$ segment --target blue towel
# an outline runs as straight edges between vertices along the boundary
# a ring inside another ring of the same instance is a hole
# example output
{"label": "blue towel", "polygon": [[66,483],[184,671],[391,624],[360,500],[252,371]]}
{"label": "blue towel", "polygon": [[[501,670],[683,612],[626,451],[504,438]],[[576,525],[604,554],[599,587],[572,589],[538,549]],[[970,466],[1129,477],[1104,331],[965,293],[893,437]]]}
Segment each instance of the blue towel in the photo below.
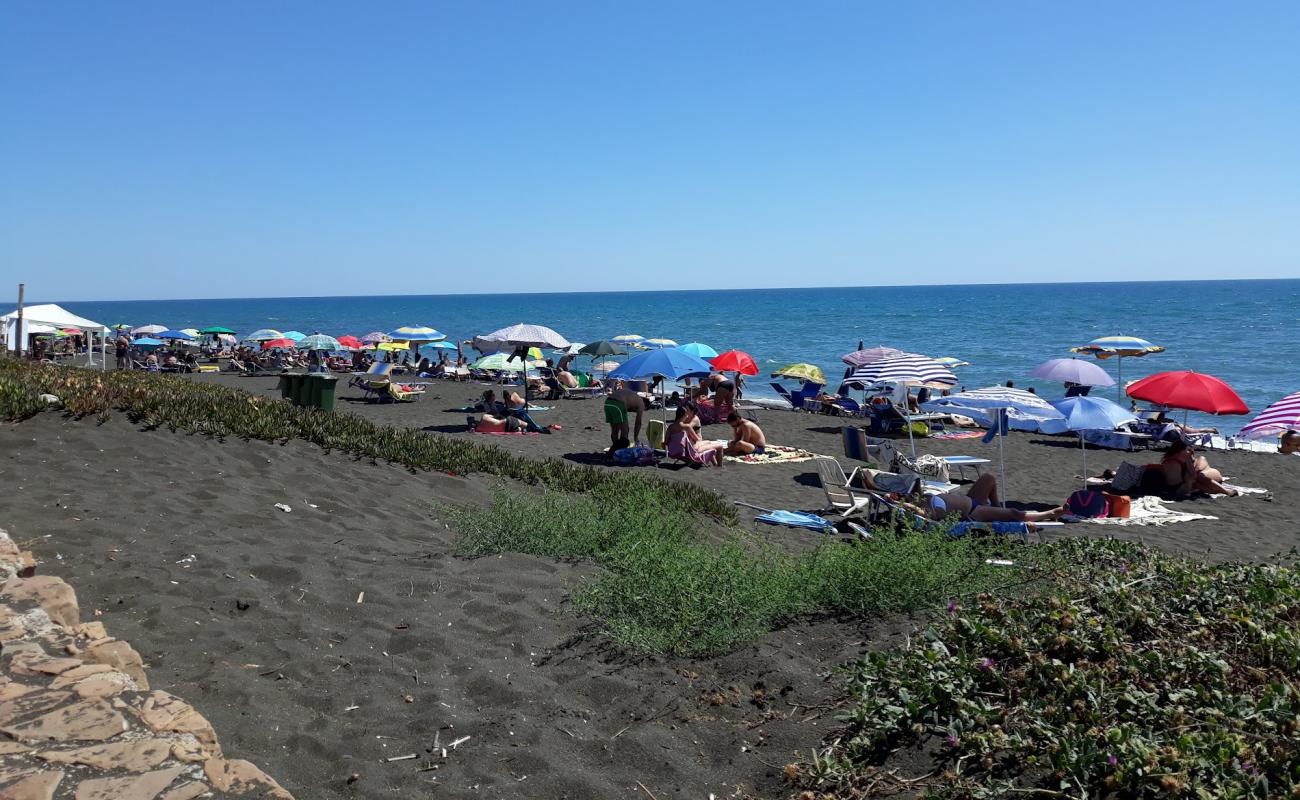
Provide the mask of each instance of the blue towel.
{"label": "blue towel", "polygon": [[831,534],[834,530],[834,526],[827,520],[817,515],[805,512],[797,512],[781,510],[776,510],[755,517],[757,520],[768,524],[805,528]]}
{"label": "blue towel", "polygon": [[973,533],[987,533],[1028,537],[1029,529],[1027,523],[1010,521],[992,522],[980,522],[967,521],[958,523],[949,530],[950,535],[958,537]]}

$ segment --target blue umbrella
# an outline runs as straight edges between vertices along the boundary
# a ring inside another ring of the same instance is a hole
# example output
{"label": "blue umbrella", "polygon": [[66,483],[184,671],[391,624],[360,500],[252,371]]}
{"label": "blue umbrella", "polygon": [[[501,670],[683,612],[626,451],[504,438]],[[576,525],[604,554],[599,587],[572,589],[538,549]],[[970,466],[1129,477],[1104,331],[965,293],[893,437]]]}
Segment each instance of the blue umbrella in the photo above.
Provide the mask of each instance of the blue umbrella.
{"label": "blue umbrella", "polygon": [[293,330],[282,333],[281,338],[287,338],[295,342],[302,341],[307,335]]}
{"label": "blue umbrella", "polygon": [[1086,489],[1087,468],[1086,463],[1086,443],[1083,432],[1089,430],[1114,430],[1118,425],[1136,421],[1136,417],[1129,411],[1115,403],[1104,398],[1085,396],[1073,396],[1051,403],[1065,418],[1065,422],[1069,430],[1080,432],[1080,444],[1083,457],[1083,475]]}
{"label": "blue umbrella", "polygon": [[191,340],[195,337],[181,331],[167,330],[155,334],[157,339]]}
{"label": "blue umbrella", "polygon": [[609,377],[630,380],[642,380],[658,377],[670,378],[675,380],[687,377],[707,376],[714,370],[710,364],[695,356],[675,348],[658,350],[652,350],[632,358],[625,362],[618,368],[609,373]]}
{"label": "blue umbrella", "polygon": [[162,341],[157,339],[147,337],[143,337],[133,341],[131,346],[149,349],[160,347],[166,344]]}
{"label": "blue umbrella", "polygon": [[702,359],[710,359],[715,358],[719,355],[715,349],[705,344],[697,342],[693,342],[682,345],[678,345],[677,349]]}
{"label": "blue umbrella", "polygon": [[441,341],[430,343],[420,345],[420,349],[440,349],[457,350],[457,344],[444,340]]}

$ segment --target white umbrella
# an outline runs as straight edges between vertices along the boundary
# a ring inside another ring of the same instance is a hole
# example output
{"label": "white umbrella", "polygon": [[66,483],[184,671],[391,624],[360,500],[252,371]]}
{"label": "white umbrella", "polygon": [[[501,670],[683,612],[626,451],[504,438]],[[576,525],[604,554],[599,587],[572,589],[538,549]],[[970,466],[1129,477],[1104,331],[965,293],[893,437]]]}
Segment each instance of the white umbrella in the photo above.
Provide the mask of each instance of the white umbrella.
{"label": "white umbrella", "polygon": [[536,347],[546,349],[568,349],[570,342],[552,329],[544,326],[521,323],[477,337],[473,340],[473,346],[481,352],[494,352],[514,348],[523,348]]}

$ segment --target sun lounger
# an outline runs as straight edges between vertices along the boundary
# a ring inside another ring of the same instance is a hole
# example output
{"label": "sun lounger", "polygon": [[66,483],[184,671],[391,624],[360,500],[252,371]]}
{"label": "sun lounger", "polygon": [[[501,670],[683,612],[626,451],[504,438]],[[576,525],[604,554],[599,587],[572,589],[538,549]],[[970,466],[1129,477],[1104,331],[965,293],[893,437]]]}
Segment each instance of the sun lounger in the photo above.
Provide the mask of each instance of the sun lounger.
{"label": "sun lounger", "polygon": [[415,386],[404,387],[396,383],[388,382],[377,399],[382,402],[385,397],[395,402],[412,402],[418,399],[424,392],[424,388]]}
{"label": "sun lounger", "polygon": [[665,450],[666,423],[662,420],[651,420],[647,422],[646,431],[647,441],[650,447],[657,450]]}
{"label": "sun lounger", "polygon": [[980,477],[980,466],[990,463],[989,459],[980,458],[972,456],[957,455],[953,456],[940,456],[938,457],[948,465],[950,470],[956,469],[963,480],[967,479],[965,470],[969,468],[974,470],[977,479]]}

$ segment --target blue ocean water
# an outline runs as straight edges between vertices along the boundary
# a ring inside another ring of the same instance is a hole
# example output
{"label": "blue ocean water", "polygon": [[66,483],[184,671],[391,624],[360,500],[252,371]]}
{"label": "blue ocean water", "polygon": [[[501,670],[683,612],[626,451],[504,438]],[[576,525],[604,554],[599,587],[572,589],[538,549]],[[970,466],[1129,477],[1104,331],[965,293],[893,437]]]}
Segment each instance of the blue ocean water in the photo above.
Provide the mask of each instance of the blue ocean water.
{"label": "blue ocean water", "polygon": [[[1033,385],[1045,397],[1058,398],[1062,387],[1029,379],[1028,372],[1042,360],[1069,355],[1068,349],[1102,335],[1135,334],[1167,348],[1165,353],[1123,360],[1124,380],[1166,370],[1190,369],[1215,375],[1229,382],[1255,411],[1300,387],[1293,353],[1300,338],[1300,280],[1046,284],[585,293],[449,295],[88,302],[61,303],[72,312],[104,323],[161,324],[174,328],[223,325],[244,334],[259,328],[358,335],[408,325],[430,325],[454,338],[464,339],[521,321],[548,325],[573,341],[589,341],[627,333],[707,343],[719,351],[739,348],[751,353],[764,371],[797,361],[816,363],[833,382],[844,370],[839,357],[862,342],[939,356],[954,356],[972,363],[956,372],[967,389],[1013,381],[1020,387]],[[1249,417],[1202,420],[1233,431]],[[750,381],[751,392],[771,394],[765,376]],[[1114,375],[1116,361],[1099,362]]]}

